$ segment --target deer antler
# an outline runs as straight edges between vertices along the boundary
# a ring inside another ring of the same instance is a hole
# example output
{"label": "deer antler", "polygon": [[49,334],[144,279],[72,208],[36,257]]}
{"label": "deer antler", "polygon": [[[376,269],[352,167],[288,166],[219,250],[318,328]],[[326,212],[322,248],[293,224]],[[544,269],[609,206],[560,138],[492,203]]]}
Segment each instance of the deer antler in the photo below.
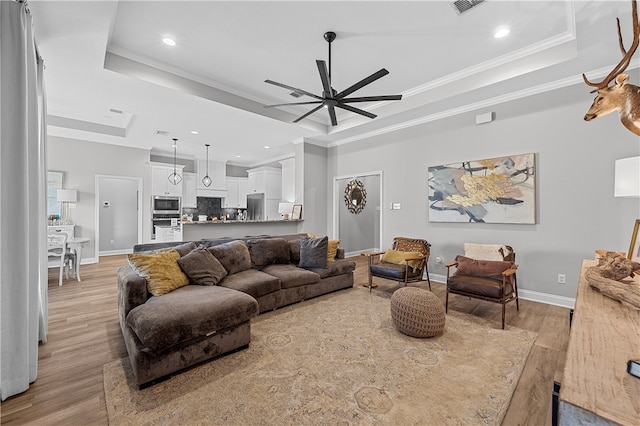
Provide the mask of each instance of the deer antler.
{"label": "deer antler", "polygon": [[632,0],[632,7],[633,29],[634,38],[630,48],[627,52],[624,47],[620,26],[620,21],[617,17],[617,25],[620,51],[624,54],[622,59],[616,67],[606,76],[604,80],[598,83],[594,83],[588,80],[585,74],[582,74],[584,82],[588,85],[597,88],[591,91],[591,93],[608,86],[611,81],[619,74],[623,72],[628,66],[634,53],[640,43],[640,28],[637,10],[637,0]]}

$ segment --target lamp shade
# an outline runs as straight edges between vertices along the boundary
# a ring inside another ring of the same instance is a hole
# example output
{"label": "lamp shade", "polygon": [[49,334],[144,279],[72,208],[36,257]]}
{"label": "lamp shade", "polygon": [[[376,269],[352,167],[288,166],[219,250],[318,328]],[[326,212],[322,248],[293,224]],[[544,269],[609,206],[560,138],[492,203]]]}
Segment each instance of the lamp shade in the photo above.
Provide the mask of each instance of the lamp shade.
{"label": "lamp shade", "polygon": [[615,180],[614,197],[624,197],[635,198],[640,197],[640,156],[621,159],[615,161]]}
{"label": "lamp shade", "polygon": [[58,189],[57,192],[57,201],[60,202],[77,202],[77,190],[65,189]]}

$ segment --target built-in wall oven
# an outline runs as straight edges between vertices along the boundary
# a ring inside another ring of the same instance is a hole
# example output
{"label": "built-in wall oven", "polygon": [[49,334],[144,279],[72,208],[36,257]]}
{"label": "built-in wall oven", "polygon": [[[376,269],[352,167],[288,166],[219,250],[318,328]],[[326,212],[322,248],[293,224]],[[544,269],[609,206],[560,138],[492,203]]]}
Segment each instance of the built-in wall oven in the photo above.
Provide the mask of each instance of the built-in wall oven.
{"label": "built-in wall oven", "polygon": [[181,209],[181,197],[177,196],[152,196],[152,231],[151,229],[152,239],[156,239],[156,226],[172,226],[172,219],[174,219],[174,223],[180,219]]}

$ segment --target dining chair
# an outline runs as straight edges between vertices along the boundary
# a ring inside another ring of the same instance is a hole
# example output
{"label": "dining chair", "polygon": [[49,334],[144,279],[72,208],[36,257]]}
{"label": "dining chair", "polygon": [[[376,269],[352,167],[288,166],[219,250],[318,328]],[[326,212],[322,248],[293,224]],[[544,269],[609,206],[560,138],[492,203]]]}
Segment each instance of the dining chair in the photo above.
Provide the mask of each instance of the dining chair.
{"label": "dining chair", "polygon": [[62,286],[63,278],[63,271],[65,274],[67,279],[69,278],[68,274],[69,268],[73,269],[75,265],[75,253],[69,250],[67,246],[67,234],[54,232],[47,235],[48,239],[47,252],[49,258],[60,258],[59,282],[59,286]]}

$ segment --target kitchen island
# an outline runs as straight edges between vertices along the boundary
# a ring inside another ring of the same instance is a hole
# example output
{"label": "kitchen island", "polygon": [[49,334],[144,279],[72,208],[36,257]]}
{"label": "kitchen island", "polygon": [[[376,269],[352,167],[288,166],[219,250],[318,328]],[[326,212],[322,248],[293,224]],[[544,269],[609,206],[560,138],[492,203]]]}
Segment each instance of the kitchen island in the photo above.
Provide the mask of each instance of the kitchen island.
{"label": "kitchen island", "polygon": [[217,221],[195,222],[182,222],[182,241],[193,241],[203,239],[212,239],[228,237],[235,238],[249,236],[293,234],[300,232],[299,228],[303,220],[231,220],[223,221],[219,220]]}

